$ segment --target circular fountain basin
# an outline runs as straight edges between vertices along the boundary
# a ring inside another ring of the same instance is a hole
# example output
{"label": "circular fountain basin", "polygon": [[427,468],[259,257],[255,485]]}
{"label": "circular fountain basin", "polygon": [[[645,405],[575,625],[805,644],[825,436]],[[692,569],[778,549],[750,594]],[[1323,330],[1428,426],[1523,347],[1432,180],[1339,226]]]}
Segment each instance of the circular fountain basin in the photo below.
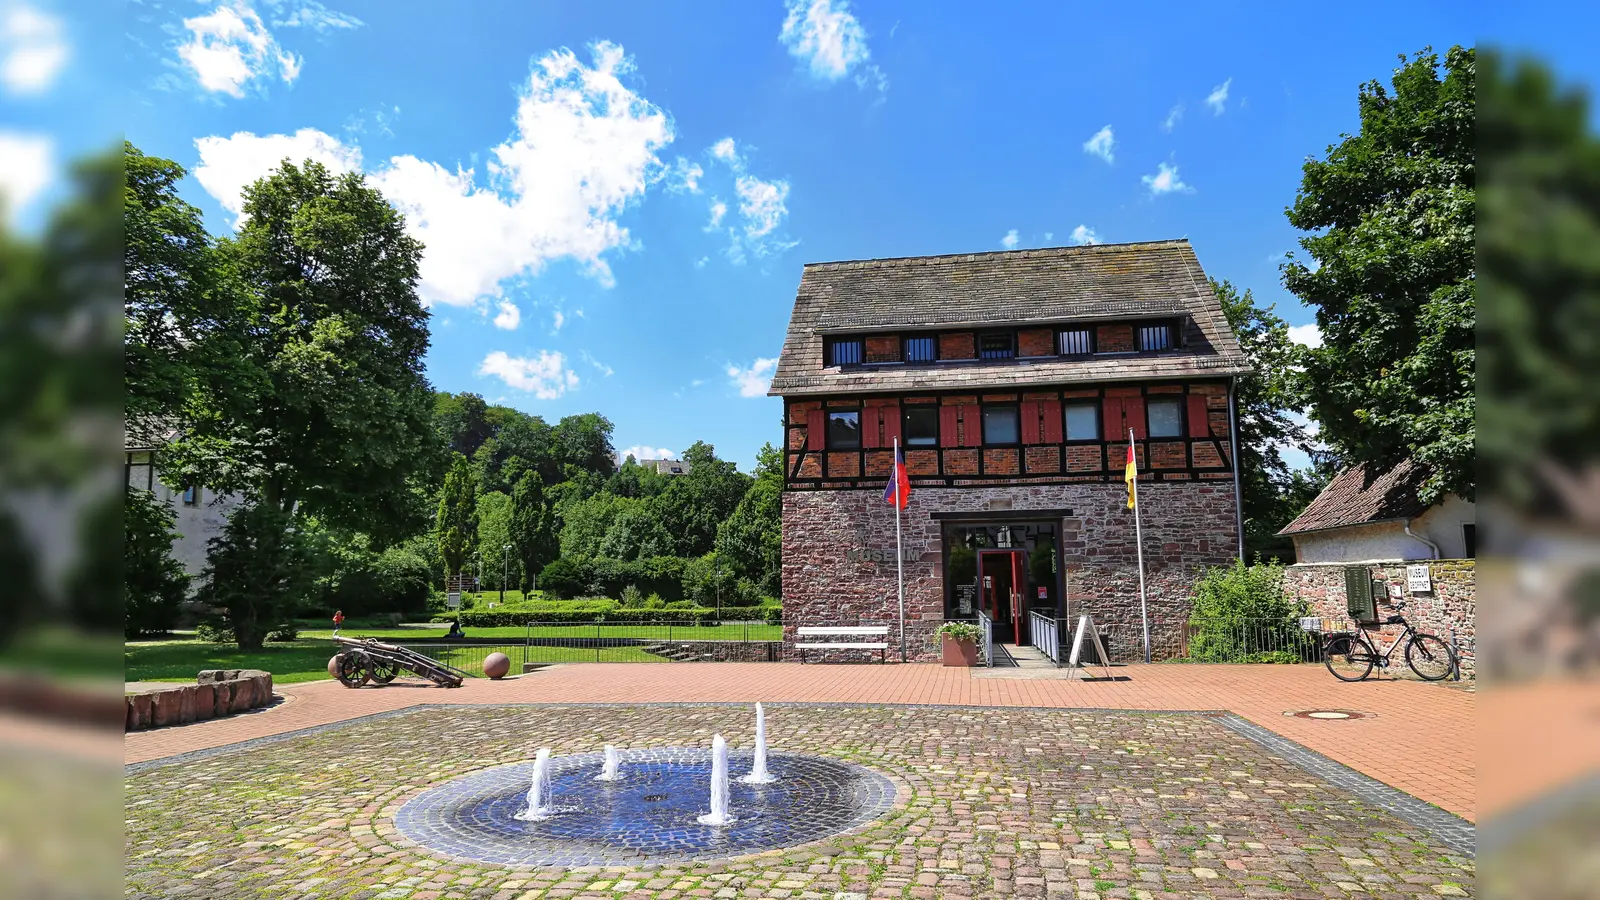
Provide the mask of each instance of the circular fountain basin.
{"label": "circular fountain basin", "polygon": [[736,821],[721,827],[701,825],[696,818],[709,811],[711,753],[702,747],[622,751],[619,781],[598,781],[604,754],[596,753],[551,758],[549,771],[553,814],[540,821],[524,822],[514,817],[524,810],[534,764],[530,761],[474,773],[422,793],[401,807],[394,820],[401,835],[430,849],[458,858],[509,866],[632,865],[718,859],[795,846],[847,831],[882,815],[893,806],[897,788],[887,777],[861,766],[825,757],[768,752],[768,769],[778,780],[757,786],[736,780],[751,769],[752,752],[730,751],[730,810]]}

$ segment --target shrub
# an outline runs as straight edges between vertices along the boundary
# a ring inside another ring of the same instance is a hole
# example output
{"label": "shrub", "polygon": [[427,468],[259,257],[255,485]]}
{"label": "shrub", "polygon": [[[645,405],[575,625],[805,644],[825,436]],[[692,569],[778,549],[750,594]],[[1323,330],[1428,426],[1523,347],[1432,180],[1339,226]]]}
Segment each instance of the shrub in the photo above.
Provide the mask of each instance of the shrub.
{"label": "shrub", "polygon": [[202,622],[196,626],[197,639],[212,643],[231,643],[235,641],[235,636],[232,630],[224,625],[212,622]]}
{"label": "shrub", "polygon": [[540,573],[537,582],[540,589],[559,599],[569,599],[577,596],[585,591],[589,582],[587,560],[580,557],[561,557],[547,564]]}
{"label": "shrub", "polygon": [[976,642],[982,638],[982,632],[978,625],[969,622],[953,621],[944,623],[936,630],[938,635],[947,636],[954,640]]}
{"label": "shrub", "polygon": [[176,622],[180,605],[186,595],[189,578],[171,552],[176,535],[172,530],[176,520],[169,505],[156,500],[148,491],[128,487],[125,494],[123,559],[125,636],[130,637],[168,632]]}
{"label": "shrub", "polygon": [[1207,569],[1195,586],[1189,628],[1189,658],[1206,662],[1298,662],[1312,645],[1312,639],[1298,628],[1298,618],[1304,614],[1304,606],[1287,598],[1283,588],[1283,566],[1273,563],[1262,563],[1258,559],[1255,565],[1247,566],[1242,562]]}
{"label": "shrub", "polygon": [[620,605],[625,608],[644,608],[646,604],[643,592],[636,585],[630,584],[622,590],[620,597]]}
{"label": "shrub", "polygon": [[267,642],[292,642],[298,639],[298,627],[295,623],[291,622],[281,626],[274,630],[269,632],[266,638]]}

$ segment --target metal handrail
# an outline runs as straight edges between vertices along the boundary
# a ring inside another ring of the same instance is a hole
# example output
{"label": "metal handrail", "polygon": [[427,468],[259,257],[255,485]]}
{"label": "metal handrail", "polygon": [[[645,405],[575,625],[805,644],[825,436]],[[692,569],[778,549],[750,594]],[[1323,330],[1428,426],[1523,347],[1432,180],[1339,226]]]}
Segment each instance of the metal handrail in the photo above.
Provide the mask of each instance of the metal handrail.
{"label": "metal handrail", "polygon": [[1031,644],[1059,666],[1060,656],[1059,621],[1040,611],[1029,611],[1029,632]]}
{"label": "metal handrail", "polygon": [[985,611],[981,609],[976,611],[981,633],[981,646],[985,667],[993,668],[993,622]]}

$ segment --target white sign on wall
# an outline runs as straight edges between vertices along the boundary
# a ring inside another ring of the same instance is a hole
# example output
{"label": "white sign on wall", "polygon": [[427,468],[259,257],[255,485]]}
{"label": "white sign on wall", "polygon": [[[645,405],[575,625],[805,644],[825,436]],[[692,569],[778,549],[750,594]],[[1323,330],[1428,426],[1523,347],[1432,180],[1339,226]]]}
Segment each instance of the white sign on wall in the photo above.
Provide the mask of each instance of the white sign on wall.
{"label": "white sign on wall", "polygon": [[1407,585],[1411,594],[1432,592],[1429,565],[1407,565]]}
{"label": "white sign on wall", "polygon": [[461,591],[452,591],[447,593],[446,598],[446,606],[453,609],[461,607]]}

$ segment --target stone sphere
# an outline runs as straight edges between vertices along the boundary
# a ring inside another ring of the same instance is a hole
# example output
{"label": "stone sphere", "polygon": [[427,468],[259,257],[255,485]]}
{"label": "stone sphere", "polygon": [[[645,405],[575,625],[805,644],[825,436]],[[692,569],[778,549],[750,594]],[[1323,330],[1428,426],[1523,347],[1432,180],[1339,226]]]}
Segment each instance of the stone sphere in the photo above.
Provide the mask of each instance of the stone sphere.
{"label": "stone sphere", "polygon": [[328,662],[327,669],[330,676],[336,680],[339,676],[339,666],[341,654],[335,654]]}
{"label": "stone sphere", "polygon": [[485,659],[483,665],[484,674],[492,680],[499,680],[509,672],[511,664],[510,658],[503,653],[497,652],[488,655]]}

